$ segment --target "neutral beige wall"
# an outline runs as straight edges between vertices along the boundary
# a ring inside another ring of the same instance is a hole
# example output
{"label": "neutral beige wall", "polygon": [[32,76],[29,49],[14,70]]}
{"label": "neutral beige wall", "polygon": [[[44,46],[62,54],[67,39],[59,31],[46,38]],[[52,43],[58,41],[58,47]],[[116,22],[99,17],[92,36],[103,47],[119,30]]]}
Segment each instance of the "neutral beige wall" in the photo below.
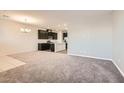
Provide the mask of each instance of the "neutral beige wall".
{"label": "neutral beige wall", "polygon": [[113,60],[123,73],[124,73],[124,11],[114,11],[113,14]]}
{"label": "neutral beige wall", "polygon": [[[68,53],[71,54],[81,55],[97,57],[111,59],[112,57],[112,32],[111,19],[111,15],[105,14],[106,15],[82,16],[82,14],[77,15],[79,16],[73,16],[73,19],[75,20],[70,20],[69,27],[69,41],[68,39],[69,46]],[[0,37],[0,53],[5,54],[9,54],[17,52],[23,52],[28,51],[37,50],[37,43],[40,42],[46,42],[46,40],[37,40],[37,28],[35,27],[30,26],[30,27],[32,30],[32,32],[28,33],[24,33],[20,32],[20,29],[23,25],[19,23],[9,21],[1,20],[0,21],[0,35],[3,35],[1,36]]]}
{"label": "neutral beige wall", "polygon": [[[68,43],[69,41],[69,46],[68,53],[71,54],[83,56],[88,56],[95,57],[99,58],[112,59],[112,17],[111,13],[110,15],[106,14],[108,15],[91,16],[85,17],[87,16],[83,17],[83,15],[78,22],[73,22],[73,24],[70,24],[69,30],[68,34],[69,32],[69,38]],[[78,20],[78,17],[77,18]]]}
{"label": "neutral beige wall", "polygon": [[28,25],[29,29],[30,27],[32,31],[29,33],[22,33],[20,30],[21,27],[24,27],[24,25],[16,22],[4,20],[0,20],[0,55],[6,55],[14,53],[23,52],[37,50],[37,41],[38,43],[37,36],[37,28],[33,26],[33,27]]}
{"label": "neutral beige wall", "polygon": [[[38,41],[38,31],[37,31],[39,27],[28,25],[22,24],[17,22],[6,20],[0,20],[0,55],[8,55],[10,54],[24,52],[29,51],[33,51],[37,50],[37,46],[39,42],[40,43],[47,42],[49,40],[47,39],[39,39]],[[29,33],[22,33],[20,30],[20,28],[25,27],[25,26],[31,29],[32,31]],[[58,36],[58,40],[52,40],[52,42],[60,43],[62,42],[60,42],[62,38],[59,34]]]}

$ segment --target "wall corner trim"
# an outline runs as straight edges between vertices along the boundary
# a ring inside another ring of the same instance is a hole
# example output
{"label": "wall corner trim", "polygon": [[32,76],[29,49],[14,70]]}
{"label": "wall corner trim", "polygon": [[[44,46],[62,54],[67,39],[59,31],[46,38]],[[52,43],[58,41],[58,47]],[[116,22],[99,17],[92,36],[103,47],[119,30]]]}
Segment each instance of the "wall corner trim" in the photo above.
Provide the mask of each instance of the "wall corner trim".
{"label": "wall corner trim", "polygon": [[124,78],[124,73],[119,67],[113,59],[112,61],[113,63],[119,71]]}

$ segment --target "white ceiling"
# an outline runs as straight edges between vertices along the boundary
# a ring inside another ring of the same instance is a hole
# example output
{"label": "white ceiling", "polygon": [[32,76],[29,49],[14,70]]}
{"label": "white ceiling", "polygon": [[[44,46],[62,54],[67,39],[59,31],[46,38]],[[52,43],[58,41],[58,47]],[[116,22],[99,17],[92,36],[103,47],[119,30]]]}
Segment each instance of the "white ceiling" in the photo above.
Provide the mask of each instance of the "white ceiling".
{"label": "white ceiling", "polygon": [[6,15],[10,17],[7,19],[12,20],[19,22],[24,22],[25,18],[27,19],[27,23],[35,25],[44,26],[58,26],[71,23],[71,22],[80,21],[83,16],[86,17],[92,17],[96,16],[107,15],[112,13],[112,11],[96,10],[78,10],[80,11],[76,10],[56,10],[58,11],[52,10],[17,10],[13,11],[15,10],[3,11],[1,9],[0,14],[2,15]]}

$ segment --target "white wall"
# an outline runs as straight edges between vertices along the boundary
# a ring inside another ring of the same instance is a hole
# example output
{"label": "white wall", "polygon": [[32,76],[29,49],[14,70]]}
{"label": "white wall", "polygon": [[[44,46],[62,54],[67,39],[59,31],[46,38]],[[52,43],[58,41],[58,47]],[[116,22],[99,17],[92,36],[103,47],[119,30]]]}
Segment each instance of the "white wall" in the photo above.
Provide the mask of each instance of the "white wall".
{"label": "white wall", "polygon": [[34,27],[28,25],[29,29],[30,27],[32,31],[29,33],[22,33],[20,30],[21,27],[24,27],[24,25],[16,22],[4,20],[0,20],[0,55],[6,55],[14,53],[23,52],[37,50],[37,29],[38,28]]}
{"label": "white wall", "polygon": [[112,17],[111,13],[110,15],[106,14],[108,15],[91,16],[83,17],[83,16],[78,19],[78,17],[74,19],[76,19],[79,21],[74,22],[71,24],[70,25],[68,35],[69,33],[69,41],[68,39],[69,46],[68,53],[71,54],[83,56],[90,56],[95,57],[108,59],[112,59]]}
{"label": "white wall", "polygon": [[124,11],[114,11],[113,16],[113,60],[116,64],[121,70],[124,74]]}

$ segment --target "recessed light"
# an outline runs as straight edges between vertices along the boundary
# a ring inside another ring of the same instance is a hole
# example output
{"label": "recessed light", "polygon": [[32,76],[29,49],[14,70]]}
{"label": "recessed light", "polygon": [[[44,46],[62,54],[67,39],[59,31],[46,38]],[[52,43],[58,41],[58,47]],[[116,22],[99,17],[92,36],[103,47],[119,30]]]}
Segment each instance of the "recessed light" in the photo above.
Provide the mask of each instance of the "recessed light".
{"label": "recessed light", "polygon": [[58,27],[62,26],[60,25],[59,23]]}
{"label": "recessed light", "polygon": [[67,26],[67,24],[62,24],[65,26]]}

